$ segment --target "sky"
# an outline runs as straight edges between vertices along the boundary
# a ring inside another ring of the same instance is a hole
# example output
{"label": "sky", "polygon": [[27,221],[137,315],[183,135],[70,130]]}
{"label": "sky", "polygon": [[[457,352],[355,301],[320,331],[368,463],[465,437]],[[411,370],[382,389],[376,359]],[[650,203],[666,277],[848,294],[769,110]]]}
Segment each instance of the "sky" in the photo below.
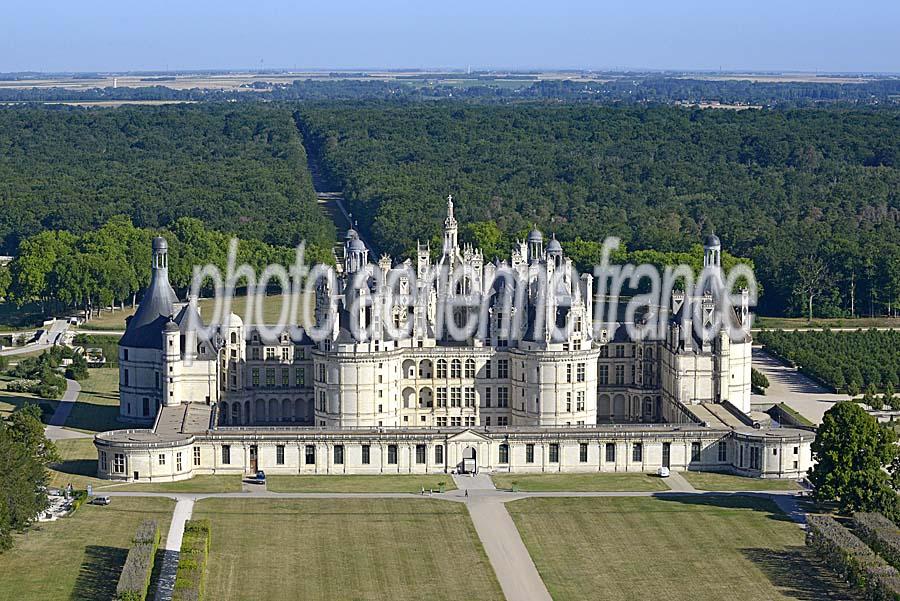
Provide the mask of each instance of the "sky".
{"label": "sky", "polygon": [[338,0],[154,0],[135,2],[128,0],[46,0],[42,2],[6,2],[0,18],[0,71],[95,71],[296,68],[301,69],[351,69],[355,68],[594,69],[760,70],[827,72],[900,72],[900,2],[893,0],[832,1],[782,0],[695,2],[688,0],[561,1],[377,0],[367,2]]}

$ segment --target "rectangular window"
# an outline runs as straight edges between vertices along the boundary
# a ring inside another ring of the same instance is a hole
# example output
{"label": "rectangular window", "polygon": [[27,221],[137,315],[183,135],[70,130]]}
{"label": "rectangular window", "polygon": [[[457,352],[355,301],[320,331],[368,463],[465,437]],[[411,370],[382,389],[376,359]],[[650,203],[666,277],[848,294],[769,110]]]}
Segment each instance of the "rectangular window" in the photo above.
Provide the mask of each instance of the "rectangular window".
{"label": "rectangular window", "polygon": [[475,387],[465,387],[465,406],[470,408],[475,406]]}
{"label": "rectangular window", "polygon": [[260,381],[260,372],[259,368],[252,368],[251,373],[252,387],[259,387]]}
{"label": "rectangular window", "polygon": [[275,368],[266,368],[265,375],[266,379],[265,383],[267,387],[275,387]]}
{"label": "rectangular window", "polygon": [[492,389],[488,387],[484,389],[484,407],[489,408],[492,406]]}
{"label": "rectangular window", "polygon": [[571,412],[572,408],[572,395],[571,391],[567,391],[566,394],[566,412]]}
{"label": "rectangular window", "polygon": [[398,448],[396,444],[388,445],[388,464],[394,465],[398,463]]}
{"label": "rectangular window", "polygon": [[276,445],[276,465],[284,465],[285,461],[285,445]]}
{"label": "rectangular window", "polygon": [[551,443],[549,446],[549,463],[559,463],[559,443]]}
{"label": "rectangular window", "polygon": [[434,449],[435,464],[440,465],[444,463],[444,449],[443,445],[436,445]]}
{"label": "rectangular window", "polygon": [[446,427],[447,425],[447,418],[445,417],[437,417],[436,419],[438,428],[439,427]]}
{"label": "rectangular window", "polygon": [[497,418],[497,425],[500,426],[508,426],[508,417],[502,416],[501,416]]}
{"label": "rectangular window", "polygon": [[370,445],[365,443],[362,447],[362,464],[369,465],[371,460],[370,453]]}
{"label": "rectangular window", "polygon": [[178,451],[180,452],[176,452],[176,472],[181,472],[183,468],[182,453],[182,452]]}
{"label": "rectangular window", "polygon": [[99,454],[100,470],[104,472],[108,472],[108,460],[107,455],[105,451],[101,451]]}
{"label": "rectangular window", "polygon": [[588,461],[588,443],[580,443],[579,448],[580,456],[580,462],[584,463]]}
{"label": "rectangular window", "polygon": [[624,349],[625,351],[624,345],[616,345],[615,350],[615,357],[620,358],[624,357]]}
{"label": "rectangular window", "polygon": [[585,391],[578,391],[576,394],[576,411],[581,412],[585,410]]}
{"label": "rectangular window", "polygon": [[315,454],[316,456],[315,449],[315,445],[305,445],[305,465],[314,465],[316,461]]}
{"label": "rectangular window", "polygon": [[147,396],[142,399],[143,409],[143,414],[145,417],[149,416],[150,412],[150,400]]}
{"label": "rectangular window", "polygon": [[616,447],[614,443],[606,443],[605,448],[605,458],[606,462],[615,462],[616,458]]}
{"label": "rectangular window", "polygon": [[509,406],[509,389],[506,387],[499,387],[497,390],[497,406],[501,408],[505,408]]}
{"label": "rectangular window", "polygon": [[634,443],[632,450],[632,462],[642,462],[642,458],[643,452],[642,443]]}
{"label": "rectangular window", "polygon": [[445,408],[447,405],[447,387],[438,387],[437,390],[437,400],[436,400],[438,408]]}
{"label": "rectangular window", "polygon": [[416,444],[416,464],[424,464],[426,459],[426,446],[423,444]]}
{"label": "rectangular window", "polygon": [[265,350],[265,354],[266,360],[271,360],[275,358],[275,348],[273,347],[266,347]]}
{"label": "rectangular window", "polygon": [[200,466],[201,462],[201,449],[198,445],[193,448],[193,466]]}
{"label": "rectangular window", "polygon": [[254,360],[259,360],[260,358],[260,351],[259,347],[252,347],[251,350],[251,359]]}
{"label": "rectangular window", "polygon": [[163,466],[166,464],[165,455],[166,454],[159,454],[158,459],[158,465]]}
{"label": "rectangular window", "polygon": [[333,448],[333,457],[335,465],[344,465],[344,445],[335,445]]}
{"label": "rectangular window", "polygon": [[508,359],[499,359],[497,362],[498,372],[497,377],[502,379],[503,378],[509,378],[509,363]]}
{"label": "rectangular window", "polygon": [[485,364],[484,373],[484,377],[488,379],[492,378],[491,369],[491,362],[489,359]]}
{"label": "rectangular window", "polygon": [[451,426],[454,427],[458,427],[462,426],[462,424],[461,417],[457,416],[458,417],[451,417]]}
{"label": "rectangular window", "polygon": [[609,369],[608,365],[601,365],[599,368],[599,384],[604,385],[609,385]]}
{"label": "rectangular window", "polygon": [[287,387],[290,385],[289,380],[289,368],[281,368],[281,383],[282,387]]}
{"label": "rectangular window", "polygon": [[230,465],[230,445],[223,445],[221,448],[221,460],[222,464],[226,465]]}
{"label": "rectangular window", "polygon": [[718,462],[727,462],[727,443],[724,441],[720,441],[718,444]]}
{"label": "rectangular window", "polygon": [[129,373],[128,369],[124,369],[123,372],[123,385],[125,386],[129,386]]}
{"label": "rectangular window", "polygon": [[302,366],[298,368],[295,368],[295,387],[305,387],[305,370]]}
{"label": "rectangular window", "polygon": [[700,458],[700,442],[691,442],[691,461],[698,461]]}
{"label": "rectangular window", "polygon": [[499,464],[509,464],[509,445],[504,443],[499,446]]}
{"label": "rectangular window", "polygon": [[281,350],[281,360],[286,361],[290,360],[290,348],[288,347],[282,347]]}
{"label": "rectangular window", "polygon": [[450,390],[450,395],[451,407],[457,408],[461,406],[461,389],[458,387],[452,387]]}
{"label": "rectangular window", "polygon": [[615,385],[624,385],[624,365],[615,365]]}
{"label": "rectangular window", "polygon": [[526,456],[525,461],[530,464],[534,462],[534,444],[528,443],[530,444],[526,444]]}
{"label": "rectangular window", "polygon": [[576,371],[576,382],[585,382],[585,363],[578,363]]}
{"label": "rectangular window", "polygon": [[572,380],[572,364],[566,364],[566,382],[571,384]]}

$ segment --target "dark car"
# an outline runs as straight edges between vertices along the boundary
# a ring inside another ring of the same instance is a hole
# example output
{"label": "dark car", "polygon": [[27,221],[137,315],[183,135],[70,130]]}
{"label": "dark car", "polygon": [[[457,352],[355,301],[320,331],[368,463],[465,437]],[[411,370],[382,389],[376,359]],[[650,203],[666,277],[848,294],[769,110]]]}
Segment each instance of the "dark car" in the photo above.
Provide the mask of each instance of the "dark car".
{"label": "dark car", "polygon": [[265,484],[266,482],[266,475],[264,471],[260,470],[258,471],[257,471],[255,479],[257,483],[261,484]]}

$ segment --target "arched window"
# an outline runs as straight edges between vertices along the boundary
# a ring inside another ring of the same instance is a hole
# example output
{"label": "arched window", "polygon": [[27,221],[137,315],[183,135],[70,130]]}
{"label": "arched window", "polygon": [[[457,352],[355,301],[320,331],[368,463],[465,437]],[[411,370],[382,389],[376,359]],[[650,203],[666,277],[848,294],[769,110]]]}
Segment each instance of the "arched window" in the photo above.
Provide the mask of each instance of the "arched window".
{"label": "arched window", "polygon": [[454,359],[451,363],[451,378],[458,378],[462,377],[462,365],[460,360]]}
{"label": "arched window", "polygon": [[437,359],[437,365],[436,372],[437,370],[436,378],[447,378],[447,363],[445,359]]}
{"label": "arched window", "polygon": [[237,343],[237,334],[234,332],[232,332],[230,337],[232,345]]}
{"label": "arched window", "polygon": [[466,359],[465,368],[465,377],[470,378],[475,378],[475,363],[474,359]]}
{"label": "arched window", "polygon": [[508,444],[504,443],[499,445],[499,464],[509,464],[509,448]]}

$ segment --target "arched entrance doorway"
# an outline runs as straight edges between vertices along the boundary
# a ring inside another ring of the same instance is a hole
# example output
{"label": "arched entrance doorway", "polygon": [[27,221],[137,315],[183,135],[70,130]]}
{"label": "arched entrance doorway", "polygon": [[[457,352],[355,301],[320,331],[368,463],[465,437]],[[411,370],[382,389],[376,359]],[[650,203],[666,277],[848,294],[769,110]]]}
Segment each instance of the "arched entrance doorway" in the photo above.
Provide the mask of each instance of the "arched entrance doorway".
{"label": "arched entrance doorway", "polygon": [[462,473],[477,473],[477,450],[472,446],[467,446],[463,451],[461,467],[459,471]]}

